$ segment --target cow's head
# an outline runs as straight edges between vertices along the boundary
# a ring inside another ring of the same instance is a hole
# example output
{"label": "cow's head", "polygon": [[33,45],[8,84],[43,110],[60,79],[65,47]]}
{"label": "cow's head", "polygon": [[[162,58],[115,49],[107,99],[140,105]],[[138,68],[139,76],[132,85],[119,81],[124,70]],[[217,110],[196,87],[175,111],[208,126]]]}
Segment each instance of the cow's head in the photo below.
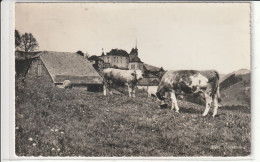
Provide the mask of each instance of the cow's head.
{"label": "cow's head", "polygon": [[140,70],[134,70],[132,74],[130,75],[133,75],[136,79],[138,81],[142,79],[143,77],[143,72]]}
{"label": "cow's head", "polygon": [[166,108],[167,107],[167,103],[165,102],[167,98],[167,94],[169,93],[163,93],[157,92],[156,95],[156,104],[160,104],[158,106],[158,108]]}
{"label": "cow's head", "polygon": [[157,91],[156,96],[159,100],[164,100],[164,98],[165,100],[164,95],[162,95],[159,91],[158,93]]}
{"label": "cow's head", "polygon": [[160,100],[164,100],[168,98],[169,98],[169,93],[168,89],[164,87],[165,88],[163,88],[159,90],[157,90],[156,97]]}

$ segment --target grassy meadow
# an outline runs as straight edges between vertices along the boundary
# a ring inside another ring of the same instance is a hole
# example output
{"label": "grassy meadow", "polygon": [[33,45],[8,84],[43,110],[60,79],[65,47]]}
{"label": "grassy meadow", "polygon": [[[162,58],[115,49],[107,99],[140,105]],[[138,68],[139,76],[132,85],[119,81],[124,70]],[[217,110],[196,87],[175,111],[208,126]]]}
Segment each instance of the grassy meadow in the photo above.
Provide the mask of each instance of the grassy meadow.
{"label": "grassy meadow", "polygon": [[103,96],[101,92],[93,93],[78,89],[60,89],[48,86],[40,82],[35,83],[29,81],[24,83],[17,79],[16,82],[16,102],[15,121],[16,121],[15,142],[16,156],[73,156],[96,157],[128,157],[132,156],[137,157],[176,157],[199,156],[248,156],[251,152],[251,130],[250,126],[251,120],[250,109],[245,107],[237,106],[223,107],[219,108],[218,115],[213,120],[211,111],[208,116],[202,117],[204,106],[195,104],[188,102],[179,100],[180,112],[178,115],[168,107],[161,109],[152,98],[147,98],[146,93],[138,90],[136,98],[130,98],[125,95],[116,95]]}

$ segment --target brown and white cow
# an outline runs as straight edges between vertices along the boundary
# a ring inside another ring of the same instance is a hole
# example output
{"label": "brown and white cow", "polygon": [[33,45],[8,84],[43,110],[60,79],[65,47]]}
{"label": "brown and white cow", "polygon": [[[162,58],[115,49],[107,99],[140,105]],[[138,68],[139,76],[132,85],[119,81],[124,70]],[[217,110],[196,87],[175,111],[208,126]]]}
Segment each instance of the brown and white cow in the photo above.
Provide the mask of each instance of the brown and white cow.
{"label": "brown and white cow", "polygon": [[213,70],[202,71],[190,70],[181,70],[177,71],[167,71],[162,78],[159,84],[156,95],[162,102],[160,103],[162,104],[169,94],[172,102],[171,109],[173,110],[175,106],[176,112],[179,112],[179,109],[176,98],[176,95],[180,94],[195,93],[203,93],[205,97],[206,103],[206,107],[203,116],[205,116],[208,114],[210,107],[213,102],[214,106],[214,110],[213,115],[214,118],[217,113],[218,105],[218,101],[220,100],[219,87],[219,73]]}
{"label": "brown and white cow", "polygon": [[118,69],[108,68],[103,70],[104,84],[104,95],[108,95],[107,94],[106,90],[110,91],[110,92],[112,95],[112,92],[110,90],[112,84],[121,85],[127,85],[128,87],[129,97],[135,97],[135,91],[137,84],[137,82],[143,78],[143,72],[140,70],[124,70]]}

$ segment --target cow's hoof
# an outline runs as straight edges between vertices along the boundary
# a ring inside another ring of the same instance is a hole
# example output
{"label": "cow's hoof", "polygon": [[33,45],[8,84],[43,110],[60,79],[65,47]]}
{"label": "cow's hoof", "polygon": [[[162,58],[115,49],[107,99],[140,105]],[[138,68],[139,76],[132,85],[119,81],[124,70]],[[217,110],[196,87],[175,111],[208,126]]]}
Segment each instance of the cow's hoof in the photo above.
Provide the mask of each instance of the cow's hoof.
{"label": "cow's hoof", "polygon": [[179,113],[179,111],[174,111],[177,113]]}
{"label": "cow's hoof", "polygon": [[207,114],[202,114],[203,117],[207,116]]}

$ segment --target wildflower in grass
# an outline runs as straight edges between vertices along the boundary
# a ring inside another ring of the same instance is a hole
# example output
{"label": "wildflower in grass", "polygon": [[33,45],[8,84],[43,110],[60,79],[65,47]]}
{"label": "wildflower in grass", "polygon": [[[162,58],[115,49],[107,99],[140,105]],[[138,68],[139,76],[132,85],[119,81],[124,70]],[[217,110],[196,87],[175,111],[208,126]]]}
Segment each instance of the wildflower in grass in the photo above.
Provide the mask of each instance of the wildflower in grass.
{"label": "wildflower in grass", "polygon": [[29,137],[31,138],[28,138],[29,141],[33,141],[33,138]]}

